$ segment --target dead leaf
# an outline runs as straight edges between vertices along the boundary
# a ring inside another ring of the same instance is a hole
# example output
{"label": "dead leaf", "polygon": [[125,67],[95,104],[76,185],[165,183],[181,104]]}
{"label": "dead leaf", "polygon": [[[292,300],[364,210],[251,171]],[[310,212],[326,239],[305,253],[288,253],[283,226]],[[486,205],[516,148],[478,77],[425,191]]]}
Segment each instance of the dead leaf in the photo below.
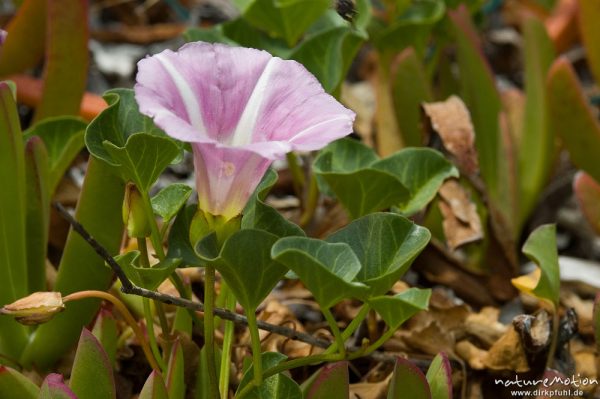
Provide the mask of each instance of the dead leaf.
{"label": "dead leaf", "polygon": [[468,193],[455,179],[449,179],[444,182],[440,189],[439,193],[442,200],[437,202],[443,217],[443,228],[447,243],[450,249],[454,250],[462,245],[483,239],[482,223],[477,212],[476,205],[472,202]]}
{"label": "dead leaf", "polygon": [[519,335],[515,328],[511,325],[505,334],[491,347],[483,361],[486,368],[494,370],[503,371],[527,372],[530,369],[527,361],[527,357]]}
{"label": "dead leaf", "polygon": [[487,355],[487,351],[479,348],[469,341],[467,340],[463,340],[458,342],[455,346],[455,350],[457,355],[464,360],[468,362],[469,366],[473,369],[477,370],[481,370],[485,369],[484,359],[485,359]]}
{"label": "dead leaf", "polygon": [[368,382],[363,382],[354,384],[350,384],[350,398],[355,399],[385,399],[387,395],[388,386],[393,374],[391,372],[388,377],[384,380],[379,382],[372,383]]}
{"label": "dead leaf", "polygon": [[479,169],[477,154],[475,147],[475,134],[469,111],[463,101],[458,96],[451,96],[445,101],[441,102],[423,103],[423,109],[433,131],[438,134],[442,141],[444,148],[455,158],[461,172],[471,175],[476,173]]}
{"label": "dead leaf", "polygon": [[508,327],[498,321],[500,310],[494,307],[485,307],[478,313],[472,313],[467,316],[465,323],[466,332],[471,335],[477,338],[489,347],[493,345],[507,330]]}
{"label": "dead leaf", "polygon": [[375,114],[375,93],[373,87],[369,82],[364,81],[362,82],[350,84],[346,83],[342,84],[341,97],[342,102],[356,112],[356,118],[354,124],[354,128],[356,132],[361,138],[364,144],[370,147],[374,147],[374,136],[373,121]]}

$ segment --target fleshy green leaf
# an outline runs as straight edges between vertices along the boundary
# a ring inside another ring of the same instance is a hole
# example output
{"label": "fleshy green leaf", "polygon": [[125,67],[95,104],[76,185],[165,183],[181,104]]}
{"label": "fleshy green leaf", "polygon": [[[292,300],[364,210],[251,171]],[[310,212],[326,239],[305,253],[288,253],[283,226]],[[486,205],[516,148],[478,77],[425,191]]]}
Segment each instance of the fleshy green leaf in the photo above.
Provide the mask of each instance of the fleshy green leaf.
{"label": "fleshy green leaf", "polygon": [[154,265],[149,268],[145,268],[138,265],[138,260],[140,255],[139,251],[135,250],[118,256],[115,259],[127,276],[135,285],[151,290],[155,290],[163,281],[167,279],[182,261],[180,258],[168,258]]}
{"label": "fleshy green leaf", "polygon": [[407,398],[416,399],[431,399],[432,397],[429,385],[425,376],[419,368],[408,360],[397,356],[393,374],[388,391],[387,399]]}
{"label": "fleshy green leaf", "polygon": [[192,193],[191,187],[180,183],[174,183],[164,188],[151,199],[152,207],[155,213],[162,217],[165,222],[170,221],[186,203]]}
{"label": "fleshy green leaf", "polygon": [[411,215],[423,209],[435,196],[444,181],[450,177],[458,177],[458,169],[440,153],[432,149],[426,148],[406,148],[373,164],[372,167],[378,170],[385,171],[395,176],[410,192],[410,198],[396,204],[396,206],[403,214]]}
{"label": "fleshy green leaf", "polygon": [[523,51],[525,58],[525,76],[526,104],[521,137],[517,145],[521,150],[519,154],[520,212],[522,221],[526,219],[537,202],[540,193],[548,179],[556,153],[554,135],[548,123],[548,111],[546,81],[548,71],[554,58],[554,49],[543,22],[533,17],[525,19],[523,30],[525,47]]}
{"label": "fleshy green leaf", "polygon": [[24,138],[28,139],[33,136],[39,136],[43,141],[48,152],[49,164],[49,179],[48,183],[50,196],[52,195],[61,179],[73,160],[83,147],[84,143],[84,135],[87,124],[81,119],[74,117],[64,116],[66,117],[50,118],[36,124],[24,133]]}
{"label": "fleshy green leaf", "polygon": [[41,387],[40,394],[38,399],[78,399],[71,389],[64,383],[63,376],[59,374],[52,373],[47,376],[44,381]]}
{"label": "fleshy green leaf", "polygon": [[163,171],[179,154],[180,150],[176,144],[170,139],[164,137],[160,137],[145,133],[138,133],[130,136],[127,141],[124,147],[118,147],[109,142],[103,142],[105,148],[126,178],[134,182],[140,191],[147,191],[157,179]]}
{"label": "fleshy green leaf", "polygon": [[548,107],[551,120],[551,125],[562,139],[569,153],[572,162],[592,176],[596,181],[600,181],[600,164],[596,158],[600,152],[600,124],[588,104],[585,96],[578,82],[574,69],[565,58],[559,58],[554,63],[549,73],[548,80]]}
{"label": "fleshy green leaf", "polygon": [[84,328],[82,332],[75,356],[69,385],[73,392],[80,398],[93,399],[105,399],[116,398],[116,391],[113,370],[107,355],[98,341],[91,332]]}
{"label": "fleshy green leaf", "polygon": [[342,361],[325,365],[322,367],[302,385],[305,399],[318,399],[322,398],[333,399],[346,399],[350,397],[349,386],[348,361]]}
{"label": "fleshy green leaf", "polygon": [[245,19],[255,26],[266,31],[273,36],[284,38],[289,47],[293,46],[308,27],[312,25],[331,5],[329,0],[253,0],[243,9],[242,13]]}
{"label": "fleshy green leaf", "polygon": [[169,399],[184,399],[185,395],[184,364],[184,359],[182,347],[179,340],[174,343],[172,349],[167,370],[166,383]]}
{"label": "fleshy green leaf", "polygon": [[[26,245],[26,224],[25,171],[24,150],[16,104],[11,90],[6,82],[0,82],[0,179],[3,183],[3,188],[0,192],[0,236],[4,238],[0,242],[0,279],[3,283],[0,292],[0,305],[8,304],[28,294],[28,285]],[[0,317],[0,353],[17,360],[27,340],[26,329],[11,318]]]}
{"label": "fleshy green leaf", "polygon": [[523,253],[539,267],[541,273],[537,284],[531,292],[538,297],[549,301],[557,307],[559,299],[560,280],[557,248],[556,239],[556,226],[552,224],[542,225],[532,232],[523,247]]}
{"label": "fleshy green leaf", "polygon": [[427,372],[426,377],[431,390],[431,399],[453,399],[452,388],[452,377],[451,379],[452,370],[446,354],[442,352],[434,358]]}
{"label": "fleshy green leaf", "polygon": [[143,387],[138,399],[170,399],[164,382],[162,377],[155,369],[150,375],[146,381]]}
{"label": "fleshy green leaf", "polygon": [[361,299],[367,297],[369,287],[352,281],[361,269],[360,261],[348,245],[344,243],[330,243],[320,240],[302,237],[288,237],[279,240],[273,247],[271,253],[274,259],[285,265],[297,275],[311,292],[321,307],[329,308],[345,298],[356,298]]}
{"label": "fleshy green leaf", "polygon": [[258,186],[244,209],[241,226],[244,229],[252,228],[267,231],[279,237],[292,236],[304,236],[305,234],[301,228],[288,220],[276,210],[264,202],[269,191],[277,181],[277,174],[273,169],[269,169]]}
{"label": "fleshy green leaf", "polygon": [[391,206],[408,200],[410,194],[407,188],[394,176],[387,172],[374,169],[370,167],[378,159],[373,150],[354,140],[342,139],[331,144],[321,151],[314,162],[314,170],[328,185],[353,218],[357,218],[372,212],[385,209]]}
{"label": "fleshy green leaf", "polygon": [[390,329],[397,329],[403,323],[421,310],[427,310],[431,293],[431,289],[425,289],[411,288],[403,292],[392,296],[381,296],[369,299],[369,303],[373,309],[377,312],[388,325]]}
{"label": "fleshy green leaf", "polygon": [[26,212],[26,237],[28,273],[28,288],[30,292],[42,291],[46,290],[46,257],[48,242],[50,211],[50,200],[48,186],[48,155],[45,145],[39,137],[32,137],[25,146],[26,192],[27,207]]}
{"label": "fleshy green leaf", "polygon": [[[303,399],[302,391],[297,383],[285,374],[281,373],[265,379],[261,385],[251,390],[245,397],[249,399]],[[263,370],[274,367],[287,357],[283,354],[272,352],[261,353]],[[253,373],[253,368],[251,365],[246,371],[239,386],[238,393],[251,381]]]}
{"label": "fleshy green leaf", "polygon": [[204,266],[205,263],[198,257],[190,241],[190,229],[193,218],[198,208],[198,204],[190,204],[180,210],[170,230],[168,238],[168,252],[167,257],[172,259],[174,258],[178,258],[182,259],[184,265],[193,266]]}
{"label": "fleshy green leaf", "polygon": [[104,309],[101,309],[95,322],[92,333],[98,340],[101,344],[109,359],[111,366],[115,365],[118,342],[118,334],[116,321],[113,315],[108,311]]}
{"label": "fleshy green leaf", "polygon": [[38,397],[39,388],[29,379],[22,374],[12,368],[0,365],[0,397],[5,398],[34,399]]}
{"label": "fleshy green leaf", "polygon": [[428,230],[397,214],[385,213],[374,213],[354,221],[347,226],[328,237],[326,241],[337,243],[347,243],[358,258],[362,267],[355,279],[371,287],[373,295],[381,295],[388,291],[399,278],[405,273],[412,262],[425,247],[429,241],[430,235]]}
{"label": "fleshy green leaf", "polygon": [[400,54],[391,70],[392,94],[394,105],[395,115],[403,138],[403,142],[408,146],[420,146],[424,144],[424,140],[421,125],[421,103],[430,101],[432,96],[424,67],[413,48],[408,48]]}
{"label": "fleshy green leaf", "polygon": [[271,258],[271,248],[277,240],[277,236],[262,230],[244,229],[237,232],[227,239],[219,254],[216,237],[214,233],[201,240],[195,249],[199,255],[219,271],[241,305],[246,309],[256,309],[285,274],[287,270],[283,265]]}
{"label": "fleshy green leaf", "polygon": [[599,236],[600,234],[600,184],[591,177],[583,172],[579,172],[575,178],[573,188],[580,207],[588,221]]}
{"label": "fleshy green leaf", "polygon": [[44,72],[44,88],[41,100],[35,112],[35,120],[41,120],[45,118],[63,115],[79,115],[80,105],[87,84],[89,56],[88,42],[89,38],[87,0],[53,0],[47,4],[46,60]]}

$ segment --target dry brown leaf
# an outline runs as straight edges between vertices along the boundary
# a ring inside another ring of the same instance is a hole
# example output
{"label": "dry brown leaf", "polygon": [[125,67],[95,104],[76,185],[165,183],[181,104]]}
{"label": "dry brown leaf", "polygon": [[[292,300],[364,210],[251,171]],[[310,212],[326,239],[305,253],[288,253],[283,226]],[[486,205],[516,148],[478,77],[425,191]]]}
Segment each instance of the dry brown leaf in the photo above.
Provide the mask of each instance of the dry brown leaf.
{"label": "dry brown leaf", "polygon": [[369,82],[365,81],[351,84],[345,83],[342,85],[341,96],[341,101],[356,113],[356,118],[354,124],[354,130],[361,138],[364,144],[370,147],[374,147],[374,134],[373,123],[375,112],[375,93],[373,87]]}
{"label": "dry brown leaf", "polygon": [[468,362],[469,366],[473,369],[478,370],[483,370],[485,367],[484,360],[487,355],[487,351],[479,348],[469,341],[467,340],[463,340],[458,342],[455,346],[455,351],[458,356],[464,360]]}
{"label": "dry brown leaf", "polygon": [[483,239],[483,235],[482,224],[477,211],[476,205],[472,202],[468,193],[455,179],[451,179],[444,182],[439,191],[441,199],[438,204],[443,217],[443,228],[447,243],[450,249],[454,250],[462,245]]}
{"label": "dry brown leaf", "polygon": [[454,348],[455,336],[452,331],[444,330],[437,321],[433,320],[427,325],[419,329],[412,329],[408,332],[402,332],[404,341],[411,347],[425,354],[436,356],[439,352],[454,353]]}
{"label": "dry brown leaf", "polygon": [[578,325],[578,330],[580,334],[590,336],[594,334],[593,319],[593,310],[594,304],[592,300],[583,300],[577,295],[569,291],[561,290],[561,302],[564,306],[569,307],[574,309],[577,315]]}
{"label": "dry brown leaf", "polygon": [[423,109],[433,131],[437,133],[441,139],[444,147],[456,160],[456,162],[462,172],[470,175],[476,173],[479,168],[477,154],[475,147],[475,134],[469,111],[463,101],[458,96],[451,96],[445,101],[440,102],[424,103]]}
{"label": "dry brown leaf", "polygon": [[483,361],[486,368],[505,371],[525,372],[529,371],[529,367],[526,354],[520,339],[519,334],[512,325],[503,336],[491,347]]}
{"label": "dry brown leaf", "polygon": [[387,392],[390,380],[392,376],[391,372],[388,377],[384,380],[379,382],[372,383],[368,382],[363,382],[354,384],[350,384],[350,398],[355,399],[385,399],[387,396]]}
{"label": "dry brown leaf", "polygon": [[465,323],[466,332],[471,335],[477,338],[484,343],[489,346],[493,345],[506,331],[507,327],[498,321],[500,310],[494,307],[485,307],[478,313],[472,313],[467,316]]}

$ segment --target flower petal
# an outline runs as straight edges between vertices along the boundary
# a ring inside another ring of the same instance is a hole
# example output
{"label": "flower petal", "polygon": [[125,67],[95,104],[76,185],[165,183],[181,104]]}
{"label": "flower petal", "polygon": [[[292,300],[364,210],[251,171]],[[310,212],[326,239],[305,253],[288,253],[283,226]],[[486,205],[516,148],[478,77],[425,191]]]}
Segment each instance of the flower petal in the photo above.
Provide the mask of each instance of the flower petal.
{"label": "flower petal", "polygon": [[227,220],[241,213],[251,195],[262,178],[272,161],[246,149],[229,147],[218,147],[213,144],[199,143],[192,143],[194,155],[194,165],[196,173],[196,186],[199,196],[199,207],[204,210],[214,215],[223,215]]}

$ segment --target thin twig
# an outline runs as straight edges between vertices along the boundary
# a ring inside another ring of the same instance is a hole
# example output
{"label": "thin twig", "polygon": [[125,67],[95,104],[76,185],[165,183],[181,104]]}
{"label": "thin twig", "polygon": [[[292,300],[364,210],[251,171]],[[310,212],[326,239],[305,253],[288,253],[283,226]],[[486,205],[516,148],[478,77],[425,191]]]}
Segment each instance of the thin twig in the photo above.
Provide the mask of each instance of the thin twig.
{"label": "thin twig", "polygon": [[[72,227],[94,250],[112,269],[121,283],[121,291],[125,293],[144,297],[196,311],[204,312],[204,308],[203,304],[186,299],[165,294],[153,291],[134,285],[127,277],[121,267],[101,244],[96,241],[79,222],[77,222],[59,202],[54,202],[53,206]],[[331,342],[313,337],[312,335],[281,326],[268,323],[262,321],[258,321],[258,327],[263,330],[294,339],[322,348],[326,348],[330,346]],[[244,325],[248,324],[247,318],[243,316],[225,309],[214,307],[214,314],[222,319],[231,321],[237,324]]]}

